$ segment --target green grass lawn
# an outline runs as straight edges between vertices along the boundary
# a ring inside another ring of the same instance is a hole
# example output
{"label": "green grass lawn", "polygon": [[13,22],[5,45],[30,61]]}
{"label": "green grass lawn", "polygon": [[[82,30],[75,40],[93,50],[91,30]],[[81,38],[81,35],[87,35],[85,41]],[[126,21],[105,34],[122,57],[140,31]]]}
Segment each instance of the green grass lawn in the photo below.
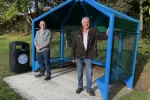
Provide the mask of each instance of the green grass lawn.
{"label": "green grass lawn", "polygon": [[7,84],[2,81],[3,78],[7,76],[14,75],[15,73],[10,72],[9,67],[9,43],[13,41],[23,41],[27,42],[31,44],[31,37],[30,35],[28,36],[17,35],[17,37],[15,34],[11,35],[13,34],[9,35],[11,34],[7,35],[9,34],[5,35],[1,35],[0,38],[0,100],[22,100],[22,97],[21,97],[17,94],[11,89],[7,86]]}
{"label": "green grass lawn", "polygon": [[126,96],[122,97],[121,100],[150,100],[150,92],[140,92],[133,90],[131,93]]}
{"label": "green grass lawn", "polygon": [[[10,72],[9,67],[9,43],[13,41],[24,41],[28,43],[31,44],[31,35],[26,36],[20,35],[11,34],[8,34],[4,35],[0,35],[0,100],[22,100],[22,98],[11,89],[8,87],[6,83],[4,83],[2,79],[7,76],[15,75],[15,73]],[[144,67],[144,69],[149,69],[150,71],[150,43],[148,41],[144,40],[140,40],[139,45],[139,52],[137,58],[137,64],[138,64]],[[149,97],[150,99],[150,92],[138,92],[134,90],[130,93],[130,94],[124,97],[122,97],[122,100],[148,100]],[[55,56],[60,56],[58,54],[56,55],[52,54]],[[56,52],[55,47],[53,51]],[[31,45],[30,44],[30,49],[31,49]],[[59,48],[57,48],[58,50],[59,53]],[[68,56],[67,54],[64,55]],[[69,51],[70,53],[70,50]]]}

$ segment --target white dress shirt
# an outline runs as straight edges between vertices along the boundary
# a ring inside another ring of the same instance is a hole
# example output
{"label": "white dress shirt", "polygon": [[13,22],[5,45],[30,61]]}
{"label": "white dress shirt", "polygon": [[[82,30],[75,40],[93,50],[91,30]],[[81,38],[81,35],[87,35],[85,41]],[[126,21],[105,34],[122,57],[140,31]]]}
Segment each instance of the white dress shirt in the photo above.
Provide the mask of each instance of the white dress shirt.
{"label": "white dress shirt", "polygon": [[85,50],[87,50],[88,40],[88,30],[86,34],[86,32],[83,32],[83,42]]}

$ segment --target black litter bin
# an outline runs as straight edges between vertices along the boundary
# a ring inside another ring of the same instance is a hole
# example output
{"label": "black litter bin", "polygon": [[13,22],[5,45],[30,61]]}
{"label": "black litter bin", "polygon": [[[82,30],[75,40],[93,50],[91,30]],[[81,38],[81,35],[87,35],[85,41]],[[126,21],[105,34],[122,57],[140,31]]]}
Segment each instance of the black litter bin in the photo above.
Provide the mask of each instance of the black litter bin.
{"label": "black litter bin", "polygon": [[29,54],[30,56],[30,51],[29,44],[25,42],[19,41],[13,41],[15,42],[10,42],[9,47],[9,62],[10,70],[13,72],[19,73],[28,71],[30,67],[30,59]]}

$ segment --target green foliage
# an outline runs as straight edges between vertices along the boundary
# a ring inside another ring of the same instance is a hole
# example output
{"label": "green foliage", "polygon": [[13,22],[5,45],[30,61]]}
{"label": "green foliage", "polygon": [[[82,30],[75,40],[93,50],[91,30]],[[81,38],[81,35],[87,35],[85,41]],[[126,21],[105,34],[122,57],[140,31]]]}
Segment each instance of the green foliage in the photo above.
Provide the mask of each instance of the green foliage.
{"label": "green foliage", "polygon": [[[98,1],[117,10],[126,14],[134,18],[141,20],[143,20],[143,27],[144,25],[141,35],[144,36],[150,36],[150,27],[149,29],[150,23],[149,24],[150,20],[150,0],[96,0]],[[141,14],[140,12],[140,8],[143,13],[143,17],[144,18],[140,19]]]}
{"label": "green foliage", "polygon": [[29,9],[31,5],[31,1],[30,3],[31,0],[17,0],[17,7],[20,13],[24,13],[24,14],[28,13],[28,7]]}
{"label": "green foliage", "polygon": [[28,13],[29,1],[31,0],[12,0],[14,1],[10,0],[1,0],[0,3],[0,19],[2,19],[2,23],[9,22],[13,22],[11,21],[15,20],[15,18],[21,14],[23,14]]}
{"label": "green foliage", "polygon": [[52,35],[51,49],[50,54],[51,52],[51,58],[57,57],[55,58],[60,57],[60,35],[57,35],[60,33],[57,33],[53,32]]}
{"label": "green foliage", "polygon": [[[13,41],[24,41],[30,44],[30,49],[31,47],[31,35],[25,36],[13,34],[7,34],[5,35],[1,35],[0,38],[0,56],[1,54],[0,61],[0,98],[3,100],[21,100],[23,99],[19,96],[3,82],[2,79],[4,77],[12,75],[15,75],[15,73],[11,73],[9,70],[9,43]],[[150,96],[148,92],[142,92],[133,91],[132,93],[122,98],[121,100],[142,100],[141,97],[144,100],[148,100],[149,96]],[[139,41],[139,53],[143,54],[141,55],[149,56],[150,54],[149,49],[150,51],[150,42],[144,39]],[[57,33],[53,33],[53,44],[51,53],[53,53],[52,56],[52,57],[56,57],[59,56],[59,47],[60,35],[57,36]],[[71,56],[70,55],[70,53],[71,49],[66,47],[65,48],[65,57]],[[104,42],[100,41],[98,44],[98,46],[103,46],[99,48],[107,48],[105,44],[106,44],[105,40]],[[147,66],[146,69],[150,69],[150,60],[148,60],[146,66]],[[138,63],[143,63],[143,61],[144,60],[140,59],[138,61]],[[100,55],[105,51],[107,50],[102,50],[104,51],[100,51]],[[105,54],[103,54],[104,57],[102,58],[105,58]],[[139,54],[139,58],[142,58],[140,56]],[[56,47],[53,47],[54,46]],[[30,50],[31,52],[31,49]]]}
{"label": "green foliage", "polygon": [[[128,13],[130,11],[129,9],[132,7],[128,4],[128,2],[127,2],[128,0],[108,0],[108,1],[107,0],[96,0],[103,3],[103,4],[107,5],[107,6],[112,7],[114,9],[124,13]],[[130,0],[129,0],[130,1]],[[107,1],[107,2],[106,2]]]}
{"label": "green foliage", "polygon": [[0,82],[0,99],[3,100],[22,100],[24,99],[17,94],[11,89],[5,84],[7,83],[4,83],[1,79]]}
{"label": "green foliage", "polygon": [[149,44],[150,46],[150,41],[147,39],[140,39],[139,44],[138,52],[137,59],[137,67],[139,68],[143,68],[144,67],[146,69],[150,69],[150,48]]}
{"label": "green foliage", "polygon": [[149,40],[145,38],[146,39],[141,39],[139,42],[139,50],[138,50],[141,54],[146,55],[150,57],[150,41]]}
{"label": "green foliage", "polygon": [[2,15],[5,10],[4,1],[6,0],[0,0],[0,17],[2,17]]}
{"label": "green foliage", "polygon": [[16,34],[12,34],[10,35],[11,34],[7,35],[0,36],[0,56],[1,54],[0,61],[0,99],[3,100],[23,100],[22,97],[21,97],[17,94],[11,89],[7,86],[9,85],[5,85],[7,84],[3,82],[2,78],[7,76],[14,75],[15,75],[15,73],[11,73],[9,69],[9,44],[10,42],[19,40],[21,41],[25,41],[31,44],[31,36],[23,36],[19,35],[21,36],[17,35],[16,37]]}
{"label": "green foliage", "polygon": [[18,14],[18,10],[16,4],[17,6],[16,2],[13,2],[4,14],[4,20],[7,21],[11,20]]}

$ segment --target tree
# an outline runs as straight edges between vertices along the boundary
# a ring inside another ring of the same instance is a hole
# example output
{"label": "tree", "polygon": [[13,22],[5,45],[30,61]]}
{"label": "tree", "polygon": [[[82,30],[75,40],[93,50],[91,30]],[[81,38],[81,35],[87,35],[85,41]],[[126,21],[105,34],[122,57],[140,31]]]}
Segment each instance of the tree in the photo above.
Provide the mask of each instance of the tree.
{"label": "tree", "polygon": [[24,28],[26,28],[23,30],[28,30],[28,28],[30,28],[32,20],[45,12],[59,4],[65,1],[66,0],[0,0],[0,25],[6,27],[4,26],[9,26],[12,24],[6,24],[9,23],[13,23],[15,21],[17,22],[18,20],[17,19],[19,16],[19,19],[23,19],[24,24]]}
{"label": "tree", "polygon": [[150,19],[150,0],[98,0],[96,1],[102,2],[102,3],[115,9],[128,15],[140,20],[141,24],[140,31],[141,29],[142,36],[145,36],[145,34],[149,34],[150,36],[150,32],[146,25],[149,23]]}
{"label": "tree", "polygon": [[146,33],[147,35],[146,31],[144,32],[145,29],[147,29],[147,27],[144,27],[144,23],[145,25],[149,22],[147,21],[150,21],[150,16],[149,18],[150,14],[149,16],[150,2],[150,0],[132,0],[128,1],[132,7],[131,6],[132,12],[136,12],[136,13],[138,16],[139,14],[138,19],[140,19],[141,25],[140,29],[141,31],[141,35],[144,36],[145,36]]}

